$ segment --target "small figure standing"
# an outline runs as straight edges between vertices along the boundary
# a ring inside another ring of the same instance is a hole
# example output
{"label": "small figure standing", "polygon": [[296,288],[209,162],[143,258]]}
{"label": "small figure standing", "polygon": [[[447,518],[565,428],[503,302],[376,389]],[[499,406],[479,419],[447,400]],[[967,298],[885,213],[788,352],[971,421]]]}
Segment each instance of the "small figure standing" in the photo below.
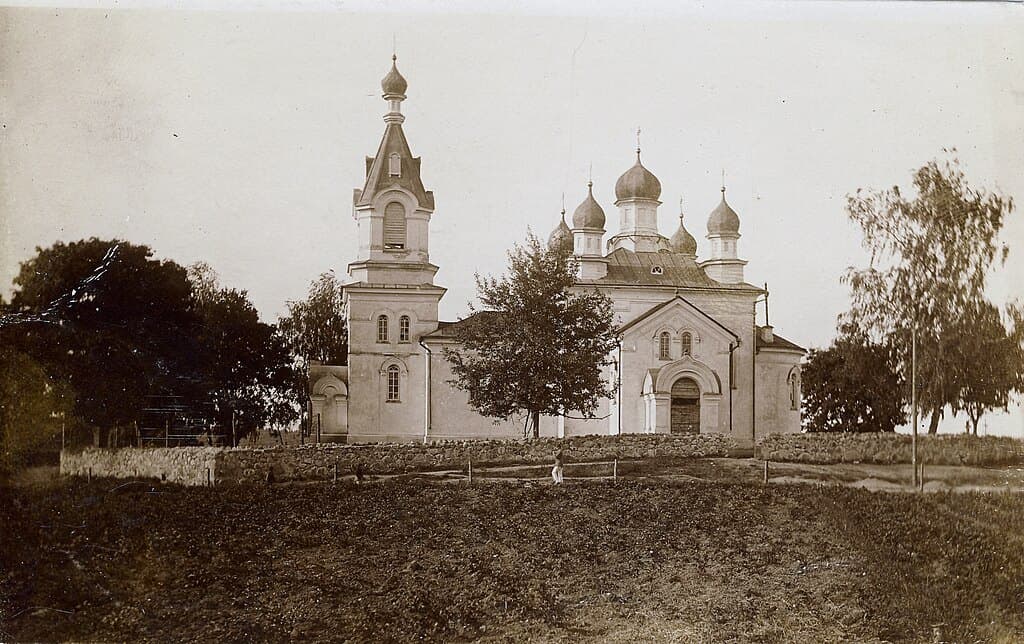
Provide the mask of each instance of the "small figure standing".
{"label": "small figure standing", "polygon": [[564,460],[563,451],[558,451],[555,456],[554,465],[552,469],[552,477],[555,485],[563,484],[563,468]]}
{"label": "small figure standing", "polygon": [[364,481],[364,469],[363,464],[360,460],[356,465],[355,470],[356,484],[362,484]]}

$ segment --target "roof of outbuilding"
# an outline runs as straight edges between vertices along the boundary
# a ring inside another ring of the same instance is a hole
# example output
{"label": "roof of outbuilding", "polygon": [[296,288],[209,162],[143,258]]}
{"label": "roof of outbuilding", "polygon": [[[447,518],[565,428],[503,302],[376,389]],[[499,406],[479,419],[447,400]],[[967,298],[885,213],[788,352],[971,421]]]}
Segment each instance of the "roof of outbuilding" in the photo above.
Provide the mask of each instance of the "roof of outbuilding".
{"label": "roof of outbuilding", "polygon": [[437,329],[423,336],[423,338],[456,338],[459,329],[472,321],[479,320],[483,322],[491,320],[498,320],[502,314],[502,312],[486,310],[473,313],[465,318],[455,321],[439,321]]}
{"label": "roof of outbuilding", "polygon": [[779,349],[797,351],[806,353],[806,349],[784,338],[773,331],[773,338],[772,342],[766,342],[762,337],[762,330],[764,327],[758,326],[755,340],[755,344],[757,351],[763,348],[770,349]]}

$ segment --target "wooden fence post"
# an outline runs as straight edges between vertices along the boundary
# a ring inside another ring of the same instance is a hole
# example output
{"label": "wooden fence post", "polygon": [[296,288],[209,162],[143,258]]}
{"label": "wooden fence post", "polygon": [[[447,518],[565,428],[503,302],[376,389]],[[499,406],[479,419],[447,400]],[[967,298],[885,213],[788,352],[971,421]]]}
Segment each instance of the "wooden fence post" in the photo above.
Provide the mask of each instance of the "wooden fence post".
{"label": "wooden fence post", "polygon": [[769,481],[769,462],[767,459],[764,461],[763,476],[763,484],[767,485]]}
{"label": "wooden fence post", "polygon": [[617,458],[615,458],[613,462],[613,481],[617,481]]}
{"label": "wooden fence post", "polygon": [[468,462],[468,483],[471,485],[473,481],[473,475],[472,462],[471,457]]}

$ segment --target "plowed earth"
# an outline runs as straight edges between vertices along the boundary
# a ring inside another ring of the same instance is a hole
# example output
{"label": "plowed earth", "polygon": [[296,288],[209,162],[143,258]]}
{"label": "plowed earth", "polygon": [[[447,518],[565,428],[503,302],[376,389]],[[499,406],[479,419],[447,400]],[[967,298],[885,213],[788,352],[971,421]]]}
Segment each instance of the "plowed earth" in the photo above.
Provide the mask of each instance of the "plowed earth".
{"label": "plowed earth", "polygon": [[56,485],[0,490],[0,640],[227,641],[461,641],[712,641],[933,640],[1024,639],[1024,497],[1018,494],[887,494],[847,488],[695,481],[575,481],[560,488],[537,482],[458,484],[398,480],[358,486],[349,483],[290,486],[188,488],[137,481],[62,481]]}

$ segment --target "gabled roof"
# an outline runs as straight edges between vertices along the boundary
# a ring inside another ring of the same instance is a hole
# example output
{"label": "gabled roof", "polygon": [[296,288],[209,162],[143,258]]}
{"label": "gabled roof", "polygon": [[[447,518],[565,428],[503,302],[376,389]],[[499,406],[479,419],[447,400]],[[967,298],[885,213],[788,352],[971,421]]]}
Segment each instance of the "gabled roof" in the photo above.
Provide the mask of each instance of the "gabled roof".
{"label": "gabled roof", "polygon": [[731,330],[697,307],[680,295],[677,295],[672,298],[655,306],[618,328],[621,333],[635,326],[676,302],[681,302],[701,316],[705,318],[725,332],[738,340],[739,336]]}
{"label": "gabled roof", "polygon": [[[376,156],[367,158],[367,174],[365,183],[361,192],[355,195],[355,203],[356,207],[371,205],[374,199],[380,192],[395,186],[405,189],[414,195],[418,202],[419,207],[433,211],[434,207],[433,193],[425,190],[420,177],[420,158],[413,157],[400,123],[388,123]],[[400,176],[391,176],[389,172],[389,159],[392,154],[398,154],[401,161],[401,169]]]}
{"label": "gabled roof", "polygon": [[[581,284],[644,286],[689,287],[716,288],[732,290],[761,290],[747,283],[724,284],[711,279],[692,257],[667,251],[649,252],[638,252],[622,248],[618,248],[606,256],[608,270],[606,276],[595,280],[580,280]],[[660,274],[651,273],[655,266],[661,268]]]}
{"label": "gabled roof", "polygon": [[460,327],[464,326],[471,320],[475,320],[479,319],[483,321],[498,319],[503,313],[496,311],[485,311],[476,312],[467,317],[457,321],[452,322],[448,321],[439,321],[437,329],[421,337],[424,338],[453,338],[457,337],[457,332]]}
{"label": "gabled roof", "polygon": [[762,336],[762,331],[764,327],[758,326],[756,329],[755,346],[758,351],[762,349],[777,349],[794,351],[798,351],[802,353],[806,353],[806,349],[784,338],[773,331],[773,338],[772,342],[766,342]]}

